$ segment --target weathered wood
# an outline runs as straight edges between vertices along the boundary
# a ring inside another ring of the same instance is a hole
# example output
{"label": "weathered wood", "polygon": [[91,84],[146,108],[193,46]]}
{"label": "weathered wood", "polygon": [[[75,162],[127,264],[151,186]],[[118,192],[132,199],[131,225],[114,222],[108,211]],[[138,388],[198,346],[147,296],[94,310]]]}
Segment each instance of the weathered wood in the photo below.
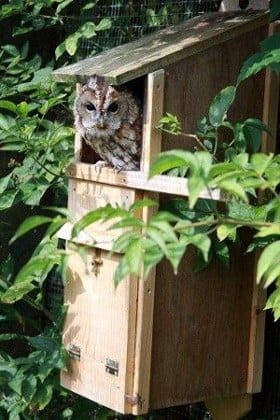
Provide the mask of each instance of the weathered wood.
{"label": "weathered wood", "polygon": [[255,279],[252,270],[254,259],[251,254],[243,255],[242,250],[231,247],[231,261],[228,269],[216,259],[207,269],[200,272],[194,273],[195,255],[194,249],[190,249],[180,264],[177,275],[174,274],[169,263],[164,261],[157,266],[154,314],[154,328],[153,333],[151,387],[150,404],[152,408],[159,408],[191,402],[204,400],[212,397],[222,397],[246,393],[247,387],[252,292]]}
{"label": "weathered wood", "polygon": [[[275,153],[277,148],[277,143],[276,145],[277,137],[278,120],[279,98],[279,93],[280,81],[279,74],[275,72],[270,69],[266,69],[265,85],[264,94],[263,122],[267,124],[271,132],[271,136],[267,133],[263,133],[262,145],[261,152],[268,153]],[[269,27],[269,35],[272,35],[280,31],[280,25],[279,21],[272,23]]]}
{"label": "weathered wood", "polygon": [[[136,310],[137,306],[137,281],[131,277],[124,280],[116,290],[112,281],[112,274],[116,268],[119,261],[118,255],[108,257],[108,253],[95,249],[87,252],[86,258],[82,258],[76,251],[68,257],[68,279],[65,286],[65,304],[69,306],[64,327],[63,342],[69,352],[70,356],[73,351],[73,346],[80,350],[80,360],[70,357],[68,371],[61,371],[61,382],[63,386],[79,394],[96,401],[117,411],[130,413],[132,409],[131,405],[126,402],[125,395],[133,393],[133,383]],[[109,372],[106,366],[110,360],[118,362],[118,372],[114,374]]]}
{"label": "weathered wood", "polygon": [[262,11],[248,11],[237,13],[227,12],[206,14],[200,17],[195,18],[178,25],[169,27],[130,43],[120,46],[91,58],[86,59],[57,70],[52,73],[54,81],[69,82],[85,81],[93,74],[103,75],[109,83],[117,85],[125,83],[131,80],[160,69],[215,46],[231,40],[242,34],[249,33],[256,28],[266,23],[268,19],[267,14]]}
{"label": "weathered wood", "polygon": [[[104,206],[110,204],[114,206],[118,205],[124,208],[128,209],[130,205],[142,197],[142,193],[134,189],[123,188],[112,185],[105,185],[101,183],[84,181],[77,179],[69,179],[68,198],[68,207],[73,224],[78,221],[89,212],[96,209]],[[123,229],[118,229],[110,230],[110,226],[118,220],[114,219],[109,222],[103,222],[97,221],[84,230],[84,234],[92,238],[91,244],[97,243],[104,244],[105,248],[125,230]]]}
{"label": "weathered wood", "polygon": [[164,70],[161,70],[148,74],[147,79],[145,92],[146,92],[145,98],[146,98],[143,115],[144,116],[143,127],[141,170],[147,173],[156,156],[162,151],[162,132],[158,129],[156,127],[164,111],[163,107],[164,99]]}
{"label": "weathered wood", "polygon": [[[210,47],[205,51],[166,67],[164,110],[177,116],[182,125],[182,131],[189,134],[195,134],[198,122],[203,116],[207,117],[210,104],[217,93],[227,86],[236,84],[237,77],[244,61],[255,52],[259,51],[259,44],[267,35],[268,25],[262,25],[258,28],[250,32],[250,36],[242,34],[229,41],[218,46]],[[240,84],[237,91],[236,98],[227,115],[229,121],[233,123],[239,122],[252,117],[262,119],[263,113],[263,102],[265,73],[262,72]],[[193,151],[201,148],[195,142],[180,135],[176,136],[163,133],[163,150],[178,148],[187,149]],[[219,142],[227,141],[231,138],[229,132],[219,130]]]}
{"label": "weathered wood", "polygon": [[[87,181],[92,182],[97,182],[101,184],[111,185],[139,190],[155,192],[161,192],[183,196],[189,196],[189,190],[187,184],[187,179],[163,175],[159,175],[149,178],[149,174],[141,171],[125,171],[117,172],[113,169],[108,167],[101,168],[97,168],[93,165],[84,163],[72,164],[67,167],[67,174],[70,178]],[[213,190],[210,195],[208,190],[205,189],[201,194],[201,198],[205,198],[223,201],[225,198],[219,190]]]}
{"label": "weathered wood", "polygon": [[[137,327],[135,345],[135,365],[134,388],[134,396],[140,396],[141,404],[134,405],[132,412],[134,415],[145,413],[149,410],[150,395],[151,373],[152,345],[153,323],[156,266],[149,273],[148,278],[144,279],[144,272],[140,275],[138,292]],[[146,100],[144,116],[143,135],[142,166],[143,170],[148,172],[153,159],[161,150],[162,132],[155,128],[159,119],[163,115],[164,81],[164,71],[160,70],[148,75],[146,83]],[[143,208],[142,215],[143,220],[146,224],[156,211],[156,208]],[[142,195],[144,199],[152,199],[155,201],[159,201],[159,194],[155,192],[146,192]]]}

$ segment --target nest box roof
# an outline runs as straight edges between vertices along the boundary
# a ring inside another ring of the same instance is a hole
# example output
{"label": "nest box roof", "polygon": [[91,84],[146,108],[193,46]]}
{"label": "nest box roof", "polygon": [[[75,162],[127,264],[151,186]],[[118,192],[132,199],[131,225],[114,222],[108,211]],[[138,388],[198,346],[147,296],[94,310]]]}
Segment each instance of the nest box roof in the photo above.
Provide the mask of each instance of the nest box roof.
{"label": "nest box roof", "polygon": [[85,82],[89,76],[96,74],[104,76],[109,83],[119,85],[179,61],[210,47],[216,46],[237,36],[246,33],[259,26],[268,22],[268,12],[251,10],[244,12],[230,12],[206,14],[186,21],[182,24],[170,26],[164,29],[143,37],[135,41],[119,46],[95,56],[61,68],[54,71],[52,75],[54,80],[60,82]]}

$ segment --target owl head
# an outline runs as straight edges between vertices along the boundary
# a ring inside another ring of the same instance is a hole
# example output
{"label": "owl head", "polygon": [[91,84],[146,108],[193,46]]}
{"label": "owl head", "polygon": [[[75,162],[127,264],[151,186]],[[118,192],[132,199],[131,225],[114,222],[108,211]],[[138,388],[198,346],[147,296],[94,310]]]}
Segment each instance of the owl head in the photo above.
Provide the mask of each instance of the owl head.
{"label": "owl head", "polygon": [[93,75],[82,88],[80,95],[76,99],[74,106],[75,126],[81,134],[85,136],[104,137],[112,136],[122,125],[125,120],[133,125],[139,113],[139,108],[137,102],[131,92],[123,88],[115,87],[108,84],[102,76]]}

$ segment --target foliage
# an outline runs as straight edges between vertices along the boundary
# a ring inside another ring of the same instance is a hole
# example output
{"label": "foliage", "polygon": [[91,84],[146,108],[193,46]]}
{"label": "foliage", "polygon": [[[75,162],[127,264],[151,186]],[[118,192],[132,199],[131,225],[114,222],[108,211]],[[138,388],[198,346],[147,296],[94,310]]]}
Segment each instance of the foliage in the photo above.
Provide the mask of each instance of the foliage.
{"label": "foliage", "polygon": [[[110,34],[113,22],[105,17],[92,22],[89,17],[99,1],[85,2],[80,6],[81,22],[73,29],[66,28],[75,6],[73,0],[6,1],[0,5],[0,21],[9,29],[0,34],[0,143],[1,147],[0,210],[1,214],[0,227],[0,340],[2,344],[0,354],[0,417],[17,418],[43,418],[44,414],[69,419],[76,419],[82,414],[88,418],[108,418],[108,410],[68,393],[58,385],[58,371],[66,366],[66,354],[61,344],[60,328],[65,312],[63,305],[51,309],[45,302],[46,280],[55,272],[63,276],[66,255],[55,234],[68,218],[66,209],[67,183],[64,175],[66,167],[73,155],[73,131],[69,109],[73,101],[72,88],[52,83],[49,75],[56,64],[53,58],[64,60],[75,54],[82,41],[95,39],[100,31]],[[137,202],[127,210],[108,206],[90,213],[74,226],[73,236],[90,224],[101,219],[112,220],[112,228],[126,227],[127,231],[115,241],[113,251],[124,251],[124,257],[115,274],[116,285],[130,272],[137,275],[144,270],[145,275],[163,258],[167,258],[175,271],[179,270],[180,261],[189,246],[195,246],[199,256],[197,268],[202,268],[214,253],[225,262],[229,259],[228,241],[237,241],[239,229],[245,225],[253,229],[256,235],[248,250],[264,247],[258,263],[258,280],[266,285],[276,284],[275,292],[269,297],[266,308],[272,308],[277,319],[280,315],[279,257],[277,249],[279,243],[279,156],[265,155],[259,152],[262,131],[270,131],[260,120],[250,119],[234,124],[227,120],[227,112],[234,100],[239,84],[248,77],[268,66],[279,72],[279,52],[277,35],[262,43],[260,52],[245,63],[235,86],[226,87],[215,97],[210,106],[208,116],[201,119],[195,134],[181,133],[180,123],[175,116],[167,115],[158,123],[162,129],[192,137],[197,143],[197,153],[175,150],[161,154],[151,169],[151,176],[161,173],[186,177],[189,200],[176,199],[164,206],[146,223],[138,216],[142,208],[155,205],[150,201]],[[146,12],[146,27],[158,27],[166,21],[166,9],[157,10],[152,7]],[[50,53],[42,52],[41,40],[46,31],[53,31],[55,42],[50,47]],[[222,211],[215,199],[218,188],[229,197]],[[224,143],[220,141],[220,128],[226,129],[231,134],[231,141]],[[26,34],[36,34],[40,41],[37,46],[26,42]],[[275,1],[272,5],[272,17],[276,18],[280,13],[279,3]],[[209,195],[209,200],[200,200],[200,193],[206,189]],[[262,201],[257,201],[260,190]]]}
{"label": "foliage", "polygon": [[[9,43],[0,45],[0,150],[1,154],[0,205],[1,218],[0,225],[0,300],[0,339],[1,343],[0,360],[0,417],[14,419],[35,417],[58,397],[65,397],[66,393],[59,386],[58,371],[66,366],[66,353],[61,344],[61,325],[65,311],[63,307],[53,308],[46,307],[44,289],[46,280],[56,267],[63,267],[64,251],[58,248],[58,240],[55,236],[55,232],[65,221],[67,215],[61,206],[65,206],[67,195],[67,184],[64,174],[65,168],[73,154],[73,134],[72,123],[68,116],[71,87],[59,86],[51,82],[50,75],[55,63],[32,51],[29,42],[24,41],[16,45]],[[11,11],[16,9],[19,15],[22,11],[22,2],[10,2],[1,6],[1,19],[4,21],[12,15]],[[16,236],[15,231],[23,220],[23,225]],[[27,229],[30,234],[26,237],[21,236]]]}

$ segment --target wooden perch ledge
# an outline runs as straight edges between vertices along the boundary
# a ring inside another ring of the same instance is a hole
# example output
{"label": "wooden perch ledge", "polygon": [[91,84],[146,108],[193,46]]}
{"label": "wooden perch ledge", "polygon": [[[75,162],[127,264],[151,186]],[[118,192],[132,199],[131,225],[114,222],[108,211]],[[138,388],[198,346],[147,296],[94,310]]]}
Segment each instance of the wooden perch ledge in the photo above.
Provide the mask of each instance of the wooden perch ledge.
{"label": "wooden perch ledge", "polygon": [[[67,175],[70,178],[85,180],[91,182],[98,182],[102,184],[114,185],[120,187],[124,187],[138,190],[147,191],[177,195],[186,197],[189,196],[188,181],[186,178],[182,178],[165,175],[157,175],[150,178],[147,173],[140,171],[116,171],[112,168],[106,167],[99,168],[93,165],[84,163],[73,163],[68,166]],[[214,190],[210,191],[206,189],[200,195],[201,198],[218,200],[222,201],[225,199],[219,190]]]}

